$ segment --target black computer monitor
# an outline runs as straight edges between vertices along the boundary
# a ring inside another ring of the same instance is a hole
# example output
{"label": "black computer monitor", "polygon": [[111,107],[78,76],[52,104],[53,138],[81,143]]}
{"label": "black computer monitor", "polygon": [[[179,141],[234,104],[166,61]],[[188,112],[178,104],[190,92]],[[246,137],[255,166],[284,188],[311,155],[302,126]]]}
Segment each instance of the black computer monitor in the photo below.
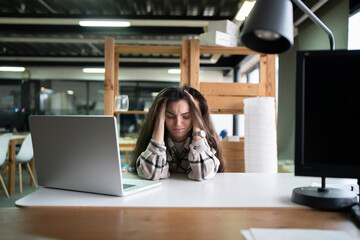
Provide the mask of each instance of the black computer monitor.
{"label": "black computer monitor", "polygon": [[335,50],[337,51],[299,51],[297,54],[296,97],[295,151],[295,176],[316,176],[322,178],[322,187],[303,187],[294,189],[291,201],[312,207],[324,209],[340,209],[352,206],[357,200],[356,192],[329,188],[325,186],[325,177],[352,178],[360,179],[360,123],[359,119],[360,107],[360,51]]}

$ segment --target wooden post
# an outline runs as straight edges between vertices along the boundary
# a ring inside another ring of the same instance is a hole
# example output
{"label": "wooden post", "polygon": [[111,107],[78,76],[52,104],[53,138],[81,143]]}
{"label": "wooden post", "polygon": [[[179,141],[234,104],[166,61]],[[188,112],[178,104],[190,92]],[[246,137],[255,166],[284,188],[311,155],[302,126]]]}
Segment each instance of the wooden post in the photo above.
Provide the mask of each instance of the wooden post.
{"label": "wooden post", "polygon": [[200,82],[199,78],[200,62],[200,48],[199,39],[193,39],[191,40],[190,41],[190,86],[200,91]]}
{"label": "wooden post", "polygon": [[[35,161],[34,157],[33,157],[30,162],[30,166],[32,173],[35,173]],[[30,178],[30,186],[36,186],[36,182],[32,179],[34,178]]]}
{"label": "wooden post", "polygon": [[114,97],[118,95],[119,95],[119,81],[118,77],[119,67],[119,55],[116,53],[114,53]]}
{"label": "wooden post", "polygon": [[104,115],[113,115],[114,111],[114,64],[115,66],[114,59],[114,53],[115,53],[114,49],[115,43],[114,38],[105,38],[105,67],[104,96]]}
{"label": "wooden post", "polygon": [[16,142],[10,140],[8,151],[9,155],[9,160],[8,167],[9,165],[8,172],[8,191],[9,195],[11,195],[15,193],[15,171],[16,167],[15,158],[16,153],[15,155]]}
{"label": "wooden post", "polygon": [[269,55],[268,53],[267,58],[267,65],[266,70],[267,78],[266,91],[265,93],[267,96],[276,97],[276,55]]}
{"label": "wooden post", "polygon": [[190,40],[182,40],[182,46],[180,60],[180,68],[181,72],[180,77],[180,86],[182,86],[185,84],[190,86]]}
{"label": "wooden post", "polygon": [[275,97],[276,93],[276,85],[275,87],[276,81],[276,70],[275,61],[276,55],[271,55],[267,54],[269,55],[260,55],[260,84],[261,88],[260,92],[260,96],[264,96]]}

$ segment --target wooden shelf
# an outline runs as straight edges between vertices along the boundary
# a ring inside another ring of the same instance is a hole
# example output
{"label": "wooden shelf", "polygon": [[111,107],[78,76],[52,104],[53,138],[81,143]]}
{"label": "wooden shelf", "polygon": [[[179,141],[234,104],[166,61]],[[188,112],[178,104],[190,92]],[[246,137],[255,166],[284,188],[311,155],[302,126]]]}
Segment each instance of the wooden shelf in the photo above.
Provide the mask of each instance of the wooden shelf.
{"label": "wooden shelf", "polygon": [[228,114],[237,115],[244,114],[244,111],[241,109],[210,109],[210,113],[213,114]]}
{"label": "wooden shelf", "polygon": [[[183,40],[181,46],[155,46],[133,45],[115,45],[115,38],[105,38],[105,59],[104,114],[116,116],[119,114],[147,114],[147,111],[114,111],[114,97],[118,94],[119,84],[118,78],[119,54],[124,53],[149,54],[162,54],[179,55],[179,63],[181,71],[180,78],[180,86],[185,84],[200,91],[207,100],[211,114],[231,114],[235,115],[244,113],[244,105],[243,100],[250,97],[275,97],[276,92],[275,85],[276,71],[275,62],[276,56],[271,54],[268,55],[255,52],[244,47],[201,46],[198,39]],[[249,55],[256,54],[260,55],[259,68],[260,80],[258,84],[240,83],[231,83],[199,82],[200,62],[200,54],[219,54],[242,55]],[[223,143],[224,153],[224,157],[227,166],[226,172],[244,172],[244,148],[243,143]]]}
{"label": "wooden shelf", "polygon": [[114,115],[117,114],[146,114],[149,112],[147,111],[135,110],[132,110],[128,111],[114,111]]}

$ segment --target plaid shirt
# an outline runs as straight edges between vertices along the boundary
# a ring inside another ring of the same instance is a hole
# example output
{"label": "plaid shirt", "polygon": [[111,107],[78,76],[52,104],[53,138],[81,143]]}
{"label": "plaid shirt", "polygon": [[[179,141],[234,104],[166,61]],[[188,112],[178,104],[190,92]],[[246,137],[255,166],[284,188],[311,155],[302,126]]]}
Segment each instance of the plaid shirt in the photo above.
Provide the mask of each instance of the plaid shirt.
{"label": "plaid shirt", "polygon": [[214,150],[210,148],[205,138],[195,141],[189,136],[185,141],[183,151],[180,153],[177,152],[173,142],[170,137],[167,137],[165,141],[165,145],[160,144],[151,139],[146,150],[139,156],[136,163],[137,165],[137,172],[139,176],[146,179],[157,180],[170,177],[171,172],[187,173],[188,178],[199,181],[208,179],[212,177],[217,173],[220,163],[220,162],[214,154]]}

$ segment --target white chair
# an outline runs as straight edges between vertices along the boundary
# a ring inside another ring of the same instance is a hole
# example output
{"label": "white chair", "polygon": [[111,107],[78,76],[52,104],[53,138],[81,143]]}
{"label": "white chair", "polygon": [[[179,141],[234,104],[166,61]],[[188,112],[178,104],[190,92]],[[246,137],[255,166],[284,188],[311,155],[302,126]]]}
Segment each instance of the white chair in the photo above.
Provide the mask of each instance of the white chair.
{"label": "white chair", "polygon": [[[12,135],[11,133],[7,133],[0,136],[0,167],[2,167],[5,162],[6,158],[6,156],[8,149],[10,139]],[[7,196],[8,198],[9,196],[9,195],[6,187],[1,174],[0,175],[0,181]]]}
{"label": "white chair", "polygon": [[22,169],[21,164],[26,163],[26,165],[29,171],[30,175],[31,178],[35,185],[36,188],[37,186],[37,184],[35,180],[34,175],[30,167],[29,163],[33,157],[34,156],[32,143],[31,134],[28,134],[21,145],[19,152],[16,154],[15,159],[16,163],[18,164],[19,172],[19,176],[20,194],[22,191]]}

